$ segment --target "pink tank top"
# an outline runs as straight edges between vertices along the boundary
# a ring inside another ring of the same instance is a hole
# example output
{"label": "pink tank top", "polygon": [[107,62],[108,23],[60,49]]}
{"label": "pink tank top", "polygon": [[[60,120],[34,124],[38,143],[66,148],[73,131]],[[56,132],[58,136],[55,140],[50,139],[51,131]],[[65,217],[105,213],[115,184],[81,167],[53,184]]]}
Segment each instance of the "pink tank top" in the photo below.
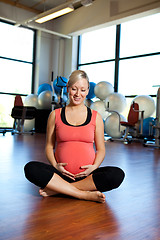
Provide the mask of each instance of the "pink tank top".
{"label": "pink tank top", "polygon": [[74,174],[76,174],[85,170],[86,169],[81,169],[81,166],[90,165],[94,164],[95,156],[95,151],[93,146],[95,130],[97,112],[93,110],[92,109],[92,114],[91,119],[89,123],[83,126],[74,126],[68,125],[62,122],[60,109],[56,109],[55,112],[55,119],[56,141],[56,146],[55,157],[57,162],[60,163],[68,163],[65,167],[66,170]]}

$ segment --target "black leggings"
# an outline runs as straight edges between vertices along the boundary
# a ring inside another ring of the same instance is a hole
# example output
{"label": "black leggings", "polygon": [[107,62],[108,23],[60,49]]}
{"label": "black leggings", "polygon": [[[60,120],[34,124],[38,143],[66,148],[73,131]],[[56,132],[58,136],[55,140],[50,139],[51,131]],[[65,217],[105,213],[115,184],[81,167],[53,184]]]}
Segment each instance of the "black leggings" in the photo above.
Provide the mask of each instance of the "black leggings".
{"label": "black leggings", "polygon": [[[43,188],[47,187],[46,186],[53,176],[54,173],[58,174],[61,177],[68,182],[73,182],[75,181],[67,177],[62,174],[55,168],[51,165],[40,162],[33,161],[28,163],[27,163],[24,168],[26,178],[31,182],[43,189]],[[95,170],[91,173],[93,178],[94,183],[98,191],[105,192],[105,191],[109,191],[118,187],[119,187],[123,180],[125,175],[123,171],[120,168],[107,166],[108,167],[101,167]],[[79,181],[85,178],[78,178],[80,179],[76,179],[76,181]]]}

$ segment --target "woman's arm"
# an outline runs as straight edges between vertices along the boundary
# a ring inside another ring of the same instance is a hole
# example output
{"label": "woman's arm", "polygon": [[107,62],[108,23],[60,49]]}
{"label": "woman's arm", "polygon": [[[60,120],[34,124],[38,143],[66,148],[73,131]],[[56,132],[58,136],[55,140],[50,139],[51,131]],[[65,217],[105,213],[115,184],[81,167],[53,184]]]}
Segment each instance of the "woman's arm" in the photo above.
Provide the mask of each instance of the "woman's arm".
{"label": "woman's arm", "polygon": [[46,139],[46,143],[45,150],[48,161],[56,168],[57,164],[56,160],[54,156],[54,151],[53,151],[55,148],[55,140],[56,142],[55,135],[55,110],[54,112],[53,110],[49,116],[47,124],[47,130]]}
{"label": "woman's arm", "polygon": [[98,112],[97,115],[96,121],[95,138],[96,154],[94,165],[95,165],[97,169],[100,166],[104,159],[105,155],[105,150],[104,133],[104,124],[100,114]]}
{"label": "woman's arm", "polygon": [[64,167],[68,164],[66,163],[57,163],[56,158],[55,160],[54,152],[56,140],[55,129],[55,111],[52,111],[48,119],[47,126],[46,143],[45,149],[46,155],[46,156],[48,160],[51,164],[53,166],[60,172],[64,175],[74,180],[75,180],[74,175],[71,173],[65,170],[65,168]]}
{"label": "woman's arm", "polygon": [[87,169],[85,171],[80,173],[75,176],[77,177],[81,177],[88,176],[91,172],[99,167],[103,161],[105,156],[105,151],[104,134],[104,124],[100,114],[98,112],[97,115],[96,120],[95,137],[95,143],[96,151],[94,163],[93,165],[88,165],[80,167],[83,169]]}

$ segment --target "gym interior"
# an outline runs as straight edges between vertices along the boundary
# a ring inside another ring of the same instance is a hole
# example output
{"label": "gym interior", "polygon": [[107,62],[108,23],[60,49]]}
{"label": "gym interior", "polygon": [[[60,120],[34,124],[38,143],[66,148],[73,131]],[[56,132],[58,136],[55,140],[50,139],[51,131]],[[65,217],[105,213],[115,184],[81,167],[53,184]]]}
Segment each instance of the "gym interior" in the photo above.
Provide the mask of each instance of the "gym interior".
{"label": "gym interior", "polygon": [[[76,239],[81,240],[101,239],[106,240],[160,240],[160,106],[160,0],[143,0],[139,1],[125,0],[25,0],[0,0],[0,77],[1,81],[0,98],[0,157],[1,161],[0,174],[1,189],[0,206],[0,240],[35,240],[40,239],[47,240],[51,239],[64,240]],[[125,173],[125,180],[119,188],[105,193],[106,199],[105,204],[75,199],[61,194],[45,198],[39,195],[39,188],[27,181],[24,175],[24,165],[31,160],[47,163],[45,152],[46,129],[48,117],[52,110],[68,105],[67,84],[71,72],[78,69],[83,70],[89,75],[90,89],[85,102],[86,106],[100,113],[104,123],[104,138],[106,153],[102,166],[116,166],[122,168]],[[39,19],[68,7],[70,12],[40,23]]]}

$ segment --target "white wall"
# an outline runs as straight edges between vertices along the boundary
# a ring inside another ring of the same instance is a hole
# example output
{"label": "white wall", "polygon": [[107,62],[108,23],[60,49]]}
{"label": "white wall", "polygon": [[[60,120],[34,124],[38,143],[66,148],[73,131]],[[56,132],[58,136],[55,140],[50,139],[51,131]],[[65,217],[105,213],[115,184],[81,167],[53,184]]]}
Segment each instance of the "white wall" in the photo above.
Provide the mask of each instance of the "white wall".
{"label": "white wall", "polygon": [[36,94],[39,85],[43,83],[51,83],[51,74],[53,70],[54,72],[54,76],[55,78],[57,74],[58,76],[58,65],[59,65],[57,60],[59,57],[59,51],[60,39],[53,36],[53,35],[39,31],[38,30],[37,36],[37,40],[36,59],[36,67],[35,92]]}
{"label": "white wall", "polygon": [[67,78],[68,78],[71,72],[77,68],[78,41],[78,37],[73,37],[70,39],[65,39],[56,37],[50,34],[45,33],[38,31],[37,41],[36,74],[35,89],[35,93],[36,93],[39,85],[43,83],[51,83],[51,74],[52,70],[54,73],[54,79],[58,76],[63,76]]}
{"label": "white wall", "polygon": [[73,36],[71,40],[65,39],[65,43],[64,60],[64,75],[67,79],[68,78],[72,71],[76,70],[77,68],[78,46],[78,36]]}
{"label": "white wall", "polygon": [[[65,39],[56,37],[50,34],[45,33],[41,32],[40,34],[38,31],[37,46],[36,71],[35,93],[36,93],[39,85],[43,83],[51,83],[51,76],[52,70],[54,73],[54,79],[58,76],[63,76],[67,78],[68,78],[72,70],[75,70],[77,66],[76,67],[77,59],[77,37],[75,37],[71,39]],[[72,57],[73,54],[73,59]]]}

